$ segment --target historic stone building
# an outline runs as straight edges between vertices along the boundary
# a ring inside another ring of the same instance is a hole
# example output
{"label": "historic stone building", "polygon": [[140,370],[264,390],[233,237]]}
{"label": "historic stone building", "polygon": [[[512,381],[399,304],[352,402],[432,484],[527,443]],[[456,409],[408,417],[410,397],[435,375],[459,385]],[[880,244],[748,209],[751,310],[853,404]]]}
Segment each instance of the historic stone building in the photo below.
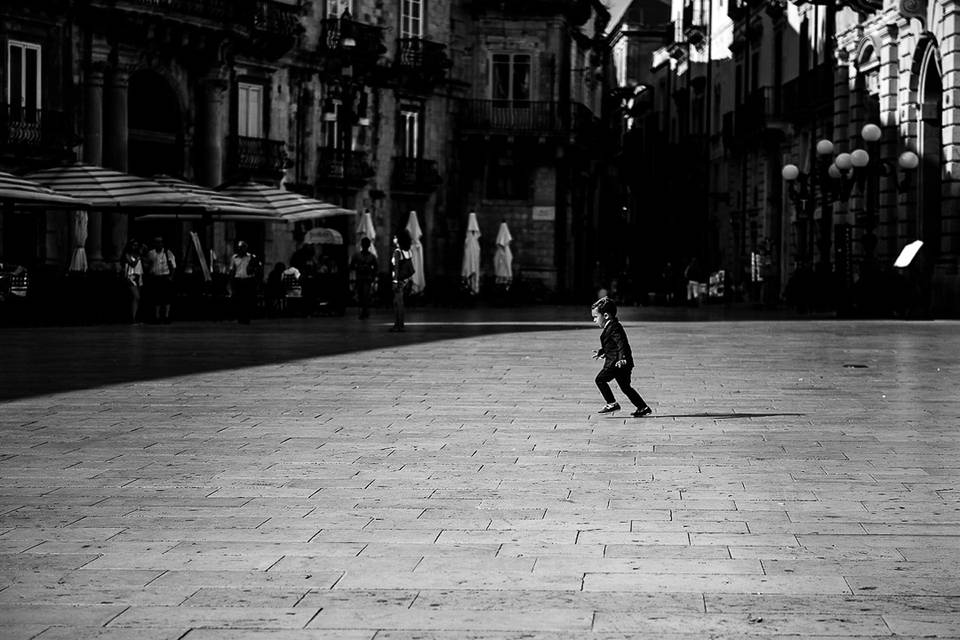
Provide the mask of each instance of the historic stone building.
{"label": "historic stone building", "polygon": [[[804,304],[867,312],[881,310],[885,283],[893,283],[893,260],[907,243],[922,238],[926,249],[907,278],[937,314],[960,311],[957,238],[960,209],[958,157],[960,146],[957,98],[958,10],[953,2],[808,2],[677,0],[672,8],[673,26],[649,62],[670,99],[652,99],[646,116],[681,154],[664,153],[670,175],[685,177],[660,198],[652,197],[634,206],[642,217],[645,207],[662,208],[668,220],[685,214],[690,224],[673,233],[668,222],[649,227],[671,236],[664,242],[701,258],[709,270],[723,269],[728,277],[728,293],[757,301],[775,302],[784,295],[805,297]],[[640,148],[643,156],[656,151],[649,141]],[[704,178],[689,182],[690,173]],[[671,185],[669,175],[658,183]]]}

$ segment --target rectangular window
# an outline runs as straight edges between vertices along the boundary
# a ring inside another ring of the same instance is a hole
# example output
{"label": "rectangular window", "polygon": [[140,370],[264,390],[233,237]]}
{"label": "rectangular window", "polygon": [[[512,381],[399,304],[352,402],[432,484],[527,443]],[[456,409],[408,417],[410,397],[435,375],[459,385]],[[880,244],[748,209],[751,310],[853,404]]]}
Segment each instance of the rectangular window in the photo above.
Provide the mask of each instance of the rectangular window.
{"label": "rectangular window", "polygon": [[531,56],[527,54],[513,54],[503,53],[492,55],[490,93],[492,100],[505,101],[529,101],[531,97]]}
{"label": "rectangular window", "polygon": [[347,11],[352,17],[353,11],[352,0],[326,0],[326,10],[325,15],[329,18],[340,18]]}
{"label": "rectangular window", "polygon": [[400,38],[419,38],[423,37],[423,0],[401,0],[401,13]]}
{"label": "rectangular window", "polygon": [[238,85],[238,135],[255,138],[263,138],[263,102],[264,86],[241,82]]}
{"label": "rectangular window", "polygon": [[7,93],[11,108],[19,111],[21,117],[35,117],[37,110],[41,108],[41,46],[36,44],[14,41],[10,41],[8,45],[7,68]]}
{"label": "rectangular window", "polygon": [[322,146],[326,148],[344,148],[346,145],[341,132],[340,120],[342,116],[343,108],[342,102],[338,100],[329,99],[324,102],[322,118],[321,133]]}
{"label": "rectangular window", "polygon": [[400,114],[400,139],[401,156],[411,158],[417,158],[421,157],[421,113],[417,110],[405,109],[401,109]]}

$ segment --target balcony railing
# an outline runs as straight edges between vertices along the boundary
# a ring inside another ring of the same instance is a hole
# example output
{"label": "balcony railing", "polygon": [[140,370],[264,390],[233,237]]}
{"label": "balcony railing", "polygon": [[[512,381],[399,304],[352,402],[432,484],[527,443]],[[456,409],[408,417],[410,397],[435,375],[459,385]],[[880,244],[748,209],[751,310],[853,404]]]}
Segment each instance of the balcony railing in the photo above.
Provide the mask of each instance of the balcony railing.
{"label": "balcony railing", "polygon": [[302,30],[299,18],[299,10],[294,6],[267,0],[257,0],[256,10],[253,16],[253,27],[259,31],[280,36],[295,36]]}
{"label": "balcony railing", "polygon": [[419,158],[405,157],[393,157],[393,164],[392,185],[396,190],[426,192],[432,191],[440,181],[440,176],[437,169],[437,162],[433,160],[427,160]]}
{"label": "balcony railing", "polygon": [[747,96],[746,100],[735,110],[734,134],[739,138],[770,128],[778,128],[783,121],[782,108],[782,93],[780,87],[768,87],[759,88]]}
{"label": "balcony railing", "polygon": [[243,173],[278,176],[284,172],[286,166],[287,158],[285,142],[260,138],[232,135],[227,138],[228,160],[228,170],[232,173]]}
{"label": "balcony railing", "polygon": [[66,142],[67,127],[63,112],[53,110],[30,108],[0,102],[0,148],[9,147],[28,147],[37,149],[63,146]]}
{"label": "balcony railing", "polygon": [[340,17],[342,18],[329,18],[321,20],[321,36],[319,46],[321,52],[334,53],[358,57],[376,58],[386,51],[382,41],[383,28]]}
{"label": "balcony railing", "polygon": [[564,103],[548,101],[472,100],[465,100],[461,106],[458,123],[462,129],[497,132],[536,134],[542,135],[572,133],[585,133],[591,130],[595,123],[595,118],[589,109],[578,103]]}
{"label": "balcony railing", "polygon": [[421,38],[398,38],[397,43],[397,50],[396,65],[399,69],[417,74],[427,81],[438,81],[443,78],[447,70],[451,66],[451,62],[446,53],[446,46]]}
{"label": "balcony railing", "polygon": [[822,64],[801,74],[796,78],[784,84],[782,94],[783,115],[789,120],[795,121],[809,118],[819,114],[828,112],[833,108],[834,76],[834,67],[829,64]]}
{"label": "balcony railing", "polygon": [[366,152],[326,147],[319,147],[318,152],[318,164],[317,177],[319,181],[328,182],[337,182],[361,184],[367,181],[374,173],[373,169],[368,162]]}

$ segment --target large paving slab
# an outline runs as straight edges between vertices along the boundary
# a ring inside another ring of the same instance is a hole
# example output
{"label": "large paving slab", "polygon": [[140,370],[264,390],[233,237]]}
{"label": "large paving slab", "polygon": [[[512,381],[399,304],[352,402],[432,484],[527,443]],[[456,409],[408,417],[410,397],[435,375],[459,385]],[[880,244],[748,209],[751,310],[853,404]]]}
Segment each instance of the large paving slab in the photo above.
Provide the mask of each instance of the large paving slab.
{"label": "large paving slab", "polygon": [[764,638],[960,638],[960,323],[718,318],[704,311],[666,315],[634,308],[622,313],[638,362],[633,382],[656,410],[650,419],[597,415],[602,402],[593,382],[598,333],[584,308],[494,310],[412,309],[406,334],[388,333],[386,318],[361,323],[349,317],[161,326],[0,329],[0,639],[270,640],[510,640]]}

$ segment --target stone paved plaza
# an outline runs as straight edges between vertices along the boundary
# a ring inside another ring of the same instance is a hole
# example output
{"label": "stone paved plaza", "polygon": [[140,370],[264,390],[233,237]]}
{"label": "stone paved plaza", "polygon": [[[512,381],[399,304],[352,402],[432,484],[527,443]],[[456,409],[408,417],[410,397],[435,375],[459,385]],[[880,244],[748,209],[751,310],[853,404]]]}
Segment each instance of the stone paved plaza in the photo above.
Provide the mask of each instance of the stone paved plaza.
{"label": "stone paved plaza", "polygon": [[586,309],[541,308],[487,311],[414,310],[406,334],[389,334],[385,310],[366,325],[349,317],[161,326],[0,329],[0,637],[9,640],[134,640],[457,639],[490,640],[772,638],[960,638],[960,322],[715,319],[701,312],[666,314],[631,308],[622,313],[638,362],[634,383],[655,409],[654,417],[600,416],[592,352],[600,341]]}

